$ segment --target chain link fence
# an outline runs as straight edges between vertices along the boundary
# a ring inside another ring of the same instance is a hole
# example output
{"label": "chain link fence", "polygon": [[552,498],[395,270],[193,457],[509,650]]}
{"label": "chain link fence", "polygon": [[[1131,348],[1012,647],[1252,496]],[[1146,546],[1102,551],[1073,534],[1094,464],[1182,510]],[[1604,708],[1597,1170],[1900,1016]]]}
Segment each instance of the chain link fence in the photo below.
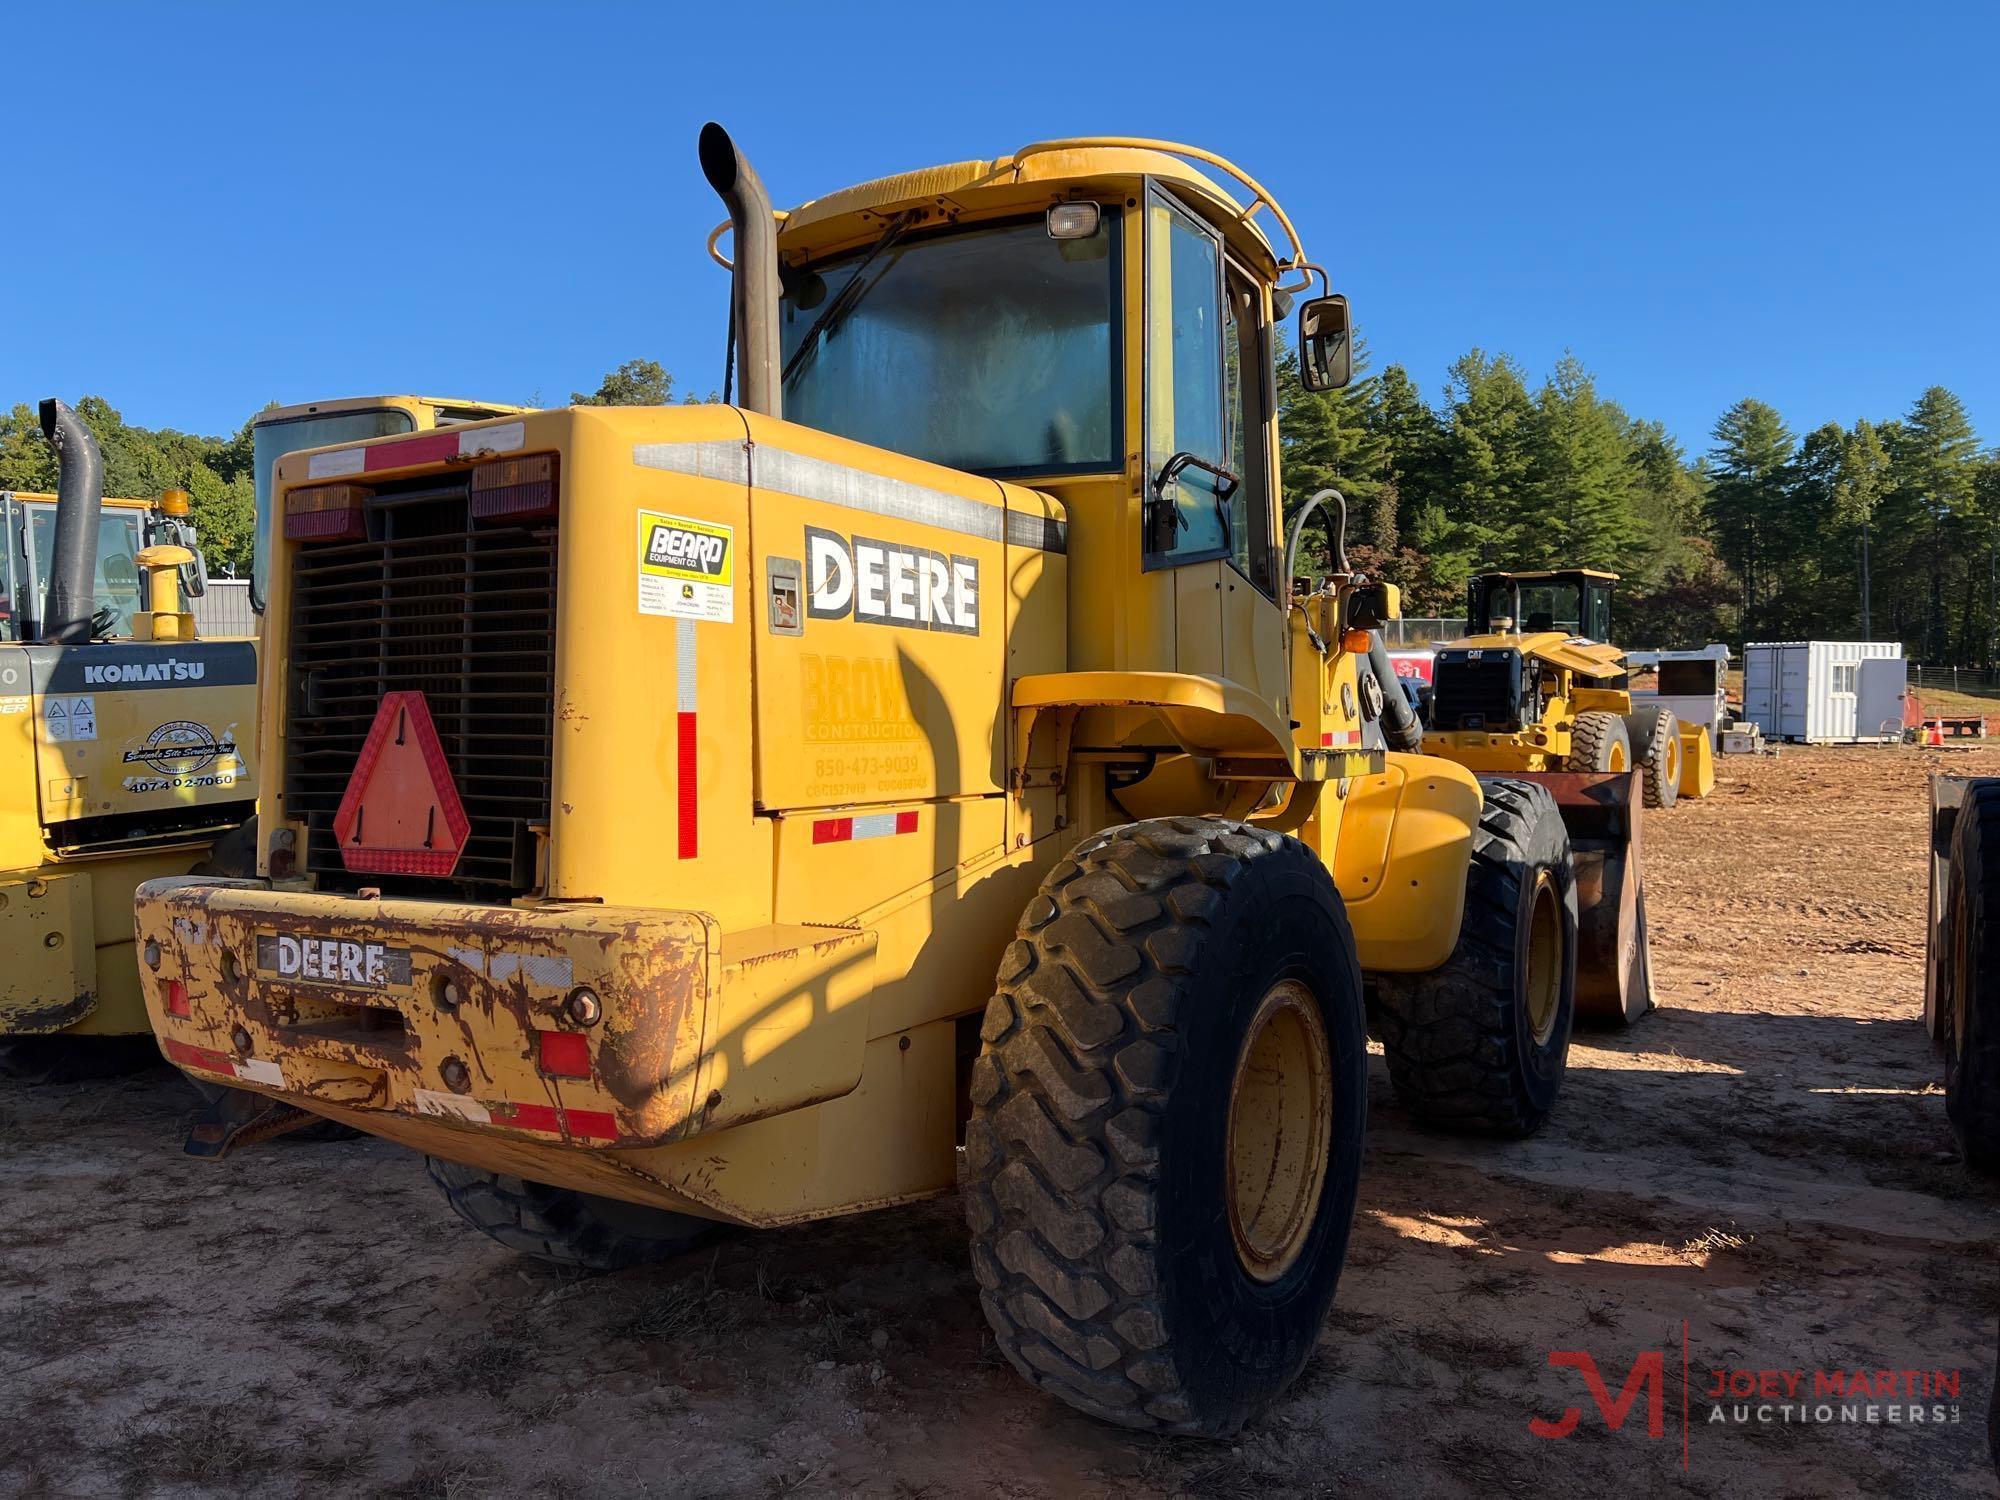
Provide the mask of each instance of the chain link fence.
{"label": "chain link fence", "polygon": [[2000,669],[1980,667],[1935,666],[1912,661],[1909,665],[1910,688],[1920,696],[1926,691],[1956,693],[1974,697],[2000,700]]}

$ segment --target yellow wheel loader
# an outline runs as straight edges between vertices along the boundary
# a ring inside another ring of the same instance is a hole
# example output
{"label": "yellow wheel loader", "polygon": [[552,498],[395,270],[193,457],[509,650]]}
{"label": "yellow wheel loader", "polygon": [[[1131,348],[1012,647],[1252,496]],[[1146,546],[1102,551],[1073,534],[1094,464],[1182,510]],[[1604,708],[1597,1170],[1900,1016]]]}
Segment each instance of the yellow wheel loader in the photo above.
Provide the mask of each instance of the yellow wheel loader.
{"label": "yellow wheel loader", "polygon": [[87,1074],[127,1064],[132,1056],[111,1039],[151,1036],[135,962],[129,911],[133,890],[145,879],[192,871],[251,816],[256,792],[251,740],[255,708],[256,648],[250,640],[197,640],[180,593],[199,591],[203,577],[182,491],[170,491],[157,502],[104,498],[102,460],[93,436],[66,406],[52,399],[41,404],[40,421],[61,462],[58,495],[0,494],[0,771],[0,1034],[15,1071]]}
{"label": "yellow wheel loader", "polygon": [[[779,1226],[962,1190],[982,1304],[1014,1368],[1071,1405],[1132,1427],[1215,1436],[1238,1428],[1297,1374],[1318,1336],[1345,1252],[1363,1143],[1368,990],[1403,1097],[1436,1122],[1516,1134],[1544,1119],[1560,1086],[1577,989],[1578,861],[1548,790],[1429,757],[1374,634],[1400,601],[1342,565],[1318,583],[1293,578],[1300,526],[1281,534],[1273,346],[1292,301],[1326,282],[1270,193],[1213,153],[1135,138],[1052,141],[852,187],[778,214],[726,131],[706,128],[699,157],[728,215],[734,402],[537,412],[284,456],[273,471],[261,731],[272,766],[256,880],[156,880],[136,904],[149,1009],[165,1050],[195,1077],[232,1080],[423,1151],[454,1210],[505,1245],[577,1267],[610,1267],[671,1254],[716,1225]],[[1297,307],[1305,382],[1329,390],[1350,374],[1347,302],[1322,293]]]}
{"label": "yellow wheel loader", "polygon": [[1647,807],[1670,808],[1681,794],[1704,795],[1713,786],[1712,748],[1700,726],[1683,726],[1667,707],[1633,708],[1623,651],[1609,642],[1612,573],[1581,568],[1530,572],[1489,571],[1475,578],[1469,587],[1467,637],[1437,650],[1426,750],[1485,772],[1639,772]]}

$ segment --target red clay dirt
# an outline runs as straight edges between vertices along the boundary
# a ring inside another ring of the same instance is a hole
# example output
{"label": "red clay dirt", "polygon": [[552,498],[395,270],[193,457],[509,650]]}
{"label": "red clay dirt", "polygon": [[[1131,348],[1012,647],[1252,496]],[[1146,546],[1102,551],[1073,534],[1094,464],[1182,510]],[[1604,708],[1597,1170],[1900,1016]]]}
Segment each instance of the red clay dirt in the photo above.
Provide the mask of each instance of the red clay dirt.
{"label": "red clay dirt", "polygon": [[[1581,1035],[1557,1117],[1531,1142],[1481,1143],[1420,1132],[1399,1110],[1375,1061],[1371,1140],[1353,1252],[1315,1360],[1282,1402],[1230,1445],[1135,1437],[1076,1416],[1022,1384],[995,1353],[977,1307],[956,1200],[725,1242],[660,1267],[581,1281],[519,1259],[451,1219],[416,1157],[380,1142],[274,1143],[213,1165],[177,1153],[193,1095],[165,1069],[108,1084],[0,1084],[0,1487],[8,1495],[285,1495],[1202,1494],[1959,1496],[1995,1494],[1984,1424],[2000,1299],[1994,1185],[1957,1164],[1920,1012],[1925,892],[1925,776],[1932,768],[2000,773],[2000,753],[1808,750],[1721,762],[1715,796],[1647,819],[1659,1011],[1626,1033]],[[1714,1424],[1705,1397],[1715,1368],[1782,1371],[1962,1371],[1954,1421]],[[1649,1437],[1647,1392],[1611,1433],[1576,1370],[1549,1366],[1553,1350],[1589,1351],[1614,1397],[1644,1351],[1661,1353],[1661,1437]],[[1528,1424],[1580,1410],[1569,1438],[1537,1438]],[[1683,1325],[1690,1387],[1683,1447]]]}

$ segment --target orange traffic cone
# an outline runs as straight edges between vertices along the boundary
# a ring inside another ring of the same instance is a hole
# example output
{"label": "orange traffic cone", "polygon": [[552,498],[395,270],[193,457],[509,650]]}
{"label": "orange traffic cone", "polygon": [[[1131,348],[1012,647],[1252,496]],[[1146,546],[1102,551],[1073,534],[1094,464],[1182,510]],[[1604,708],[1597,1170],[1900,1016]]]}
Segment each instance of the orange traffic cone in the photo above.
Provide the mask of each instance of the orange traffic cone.
{"label": "orange traffic cone", "polygon": [[1943,739],[1941,721],[1933,720],[1927,723],[1924,744],[1928,747],[1943,747]]}

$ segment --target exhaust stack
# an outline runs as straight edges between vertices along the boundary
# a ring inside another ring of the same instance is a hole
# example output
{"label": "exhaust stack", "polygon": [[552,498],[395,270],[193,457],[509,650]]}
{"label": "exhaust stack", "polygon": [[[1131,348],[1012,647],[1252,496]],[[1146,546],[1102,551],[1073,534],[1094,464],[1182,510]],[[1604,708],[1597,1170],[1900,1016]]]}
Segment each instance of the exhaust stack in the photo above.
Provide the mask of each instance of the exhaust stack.
{"label": "exhaust stack", "polygon": [[59,464],[58,498],[41,636],[44,642],[79,644],[92,640],[99,524],[104,486],[103,458],[95,438],[73,410],[56,398],[41,401],[39,411],[42,433],[56,450]]}
{"label": "exhaust stack", "polygon": [[698,151],[704,175],[728,208],[733,234],[732,308],[735,324],[741,407],[775,418],[782,417],[782,371],[778,317],[781,296],[776,226],[771,201],[756,173],[724,127],[710,121],[700,131]]}

